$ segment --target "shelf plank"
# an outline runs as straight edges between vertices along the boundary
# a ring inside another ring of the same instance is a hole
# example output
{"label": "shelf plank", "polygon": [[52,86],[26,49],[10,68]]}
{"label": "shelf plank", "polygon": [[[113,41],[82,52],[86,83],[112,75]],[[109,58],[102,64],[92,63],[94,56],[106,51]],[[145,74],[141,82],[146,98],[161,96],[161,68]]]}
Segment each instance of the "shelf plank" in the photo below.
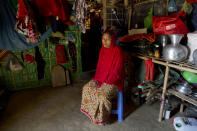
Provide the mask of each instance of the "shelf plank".
{"label": "shelf plank", "polygon": [[183,71],[187,71],[195,73],[197,73],[197,67],[196,67],[192,64],[191,63],[183,62],[169,61],[162,58],[157,58],[150,56],[146,56],[142,54],[132,54],[131,52],[131,55],[141,59],[146,60],[151,58],[153,63],[160,64],[160,65],[169,66],[169,67],[177,69]]}
{"label": "shelf plank", "polygon": [[168,92],[169,93],[174,95],[182,99],[183,100],[188,102],[196,106],[197,106],[197,101],[193,99],[192,99],[187,96],[176,91],[172,89],[169,89]]}

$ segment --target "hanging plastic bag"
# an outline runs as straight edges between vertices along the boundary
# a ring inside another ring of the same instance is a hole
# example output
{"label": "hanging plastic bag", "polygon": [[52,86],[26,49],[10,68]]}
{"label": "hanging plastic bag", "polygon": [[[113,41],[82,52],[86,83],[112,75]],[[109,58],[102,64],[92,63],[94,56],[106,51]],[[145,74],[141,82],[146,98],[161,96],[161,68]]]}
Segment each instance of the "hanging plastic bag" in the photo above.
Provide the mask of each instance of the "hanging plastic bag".
{"label": "hanging plastic bag", "polygon": [[187,0],[187,2],[193,4],[191,3],[196,3],[197,1],[197,0]]}
{"label": "hanging plastic bag", "polygon": [[172,12],[177,12],[177,8],[176,4],[174,0],[170,0],[170,1],[167,8],[168,10],[168,12],[174,13]]}
{"label": "hanging plastic bag", "polygon": [[186,25],[184,23],[181,18],[183,18],[183,20],[186,16],[186,12],[185,14],[184,10],[182,10],[178,12],[170,15],[171,16],[155,16],[151,17],[153,18],[153,29],[156,35],[157,34],[186,34],[188,33],[188,29]]}
{"label": "hanging plastic bag", "polygon": [[152,21],[153,7],[152,7],[148,13],[148,15],[149,16],[145,17],[144,22],[144,27],[151,31],[153,30]]}
{"label": "hanging plastic bag", "polygon": [[9,56],[8,61],[6,65],[6,69],[10,71],[18,71],[23,69],[23,65],[22,64],[14,54],[9,54],[8,58]]}

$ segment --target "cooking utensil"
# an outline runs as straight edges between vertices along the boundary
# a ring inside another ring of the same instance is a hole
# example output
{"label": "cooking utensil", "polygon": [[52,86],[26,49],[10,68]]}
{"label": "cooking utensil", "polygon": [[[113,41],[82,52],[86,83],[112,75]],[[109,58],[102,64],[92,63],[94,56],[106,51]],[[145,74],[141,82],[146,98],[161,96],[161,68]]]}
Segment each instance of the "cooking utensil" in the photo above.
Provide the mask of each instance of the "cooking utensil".
{"label": "cooking utensil", "polygon": [[184,83],[179,84],[176,88],[177,91],[183,94],[188,95],[192,93],[192,88],[189,84],[189,83],[185,81]]}
{"label": "cooking utensil", "polygon": [[180,44],[179,44],[181,40],[184,35],[180,34],[170,34],[172,35],[168,35],[170,39],[172,44],[166,45],[163,50],[163,57],[168,60],[177,61],[181,61],[187,58],[188,53],[188,49],[184,46]]}

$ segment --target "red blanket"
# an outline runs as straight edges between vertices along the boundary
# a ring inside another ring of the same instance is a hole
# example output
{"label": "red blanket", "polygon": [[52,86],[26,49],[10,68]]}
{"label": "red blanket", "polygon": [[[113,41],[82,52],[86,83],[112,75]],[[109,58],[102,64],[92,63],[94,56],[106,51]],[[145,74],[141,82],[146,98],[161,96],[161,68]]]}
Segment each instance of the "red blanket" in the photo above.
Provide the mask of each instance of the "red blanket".
{"label": "red blanket", "polygon": [[151,42],[151,43],[155,41],[155,34],[154,33],[150,33],[148,34],[142,34],[130,35],[126,35],[118,39],[118,42],[130,42],[140,39],[138,40],[146,39]]}

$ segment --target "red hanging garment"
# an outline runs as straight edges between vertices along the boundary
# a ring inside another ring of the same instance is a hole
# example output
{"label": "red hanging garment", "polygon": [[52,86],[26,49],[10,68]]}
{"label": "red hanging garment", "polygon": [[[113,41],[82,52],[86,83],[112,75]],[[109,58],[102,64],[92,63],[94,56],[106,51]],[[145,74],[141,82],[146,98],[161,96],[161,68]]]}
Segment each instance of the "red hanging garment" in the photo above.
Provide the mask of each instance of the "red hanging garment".
{"label": "red hanging garment", "polygon": [[111,35],[111,39],[112,39],[111,43],[110,48],[105,48],[102,43],[102,47],[100,51],[99,58],[97,66],[95,75],[93,79],[94,80],[98,81],[98,86],[99,88],[102,83],[106,83],[109,84],[114,85],[121,91],[123,91],[125,75],[124,65],[123,54],[120,48],[121,47],[116,46],[115,43],[115,34],[111,31],[110,30]]}
{"label": "red hanging garment", "polygon": [[31,0],[31,2],[35,4],[40,14],[40,15],[45,16],[52,16],[57,17],[62,20],[63,23],[68,25],[72,25],[73,23],[74,22],[70,21],[69,16],[70,14],[68,4],[66,0]]}
{"label": "red hanging garment", "polygon": [[146,69],[145,73],[146,75],[145,76],[145,80],[153,81],[154,79],[154,62],[153,64],[152,59],[147,59],[149,60],[145,60],[145,71]]}
{"label": "red hanging garment", "polygon": [[35,43],[39,41],[40,39],[40,35],[41,35],[37,28],[37,26],[35,22],[35,15],[30,5],[27,1],[28,0],[18,0],[18,7],[17,14],[16,18],[17,18],[15,26],[15,28],[19,34],[20,33],[23,34],[26,38],[26,42],[29,43]]}
{"label": "red hanging garment", "polygon": [[29,64],[35,61],[35,59],[32,55],[28,54],[26,54],[24,60],[28,62]]}
{"label": "red hanging garment", "polygon": [[27,16],[28,15],[28,11],[25,4],[23,0],[18,0],[18,6],[19,4],[17,18],[20,19],[24,19],[26,15]]}
{"label": "red hanging garment", "polygon": [[56,45],[55,49],[56,57],[56,64],[63,64],[67,62],[66,56],[65,49],[64,45]]}

